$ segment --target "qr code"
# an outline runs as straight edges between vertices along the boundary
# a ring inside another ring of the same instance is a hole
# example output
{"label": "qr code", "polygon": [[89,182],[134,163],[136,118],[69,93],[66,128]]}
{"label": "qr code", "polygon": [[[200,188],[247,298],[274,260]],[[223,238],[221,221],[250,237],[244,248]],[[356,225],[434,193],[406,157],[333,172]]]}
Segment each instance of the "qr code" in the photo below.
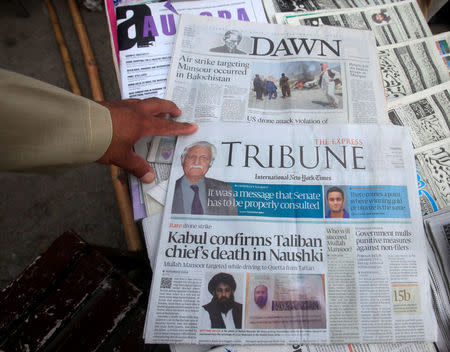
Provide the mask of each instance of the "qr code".
{"label": "qr code", "polygon": [[170,289],[172,285],[172,278],[167,278],[163,277],[162,279],[161,277],[161,283],[160,287],[163,288]]}

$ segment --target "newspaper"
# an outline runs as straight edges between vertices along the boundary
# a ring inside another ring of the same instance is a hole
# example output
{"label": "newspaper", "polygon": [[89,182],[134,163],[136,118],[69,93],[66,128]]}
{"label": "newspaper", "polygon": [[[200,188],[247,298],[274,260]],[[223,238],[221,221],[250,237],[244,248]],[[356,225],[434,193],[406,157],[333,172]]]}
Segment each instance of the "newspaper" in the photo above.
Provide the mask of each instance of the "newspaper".
{"label": "newspaper", "polygon": [[131,98],[164,97],[167,78],[179,14],[184,13],[191,13],[206,16],[216,16],[222,18],[256,22],[267,22],[261,2],[252,0],[236,0],[232,2],[223,0],[205,1],[187,1],[174,3],[169,6],[165,3],[151,3],[116,7],[118,41],[120,61],[120,70],[122,86],[122,98]]}
{"label": "newspaper", "polygon": [[386,98],[390,101],[409,95],[440,84],[450,80],[449,71],[442,54],[450,40],[450,32],[436,36],[430,37],[387,46],[378,47],[378,54],[384,85]]}
{"label": "newspaper", "polygon": [[417,179],[420,201],[423,214],[428,214],[444,208],[450,206],[450,119],[450,81],[401,99],[396,100],[388,105],[388,114],[391,122],[396,125],[401,125],[409,127],[415,152],[417,168]]}
{"label": "newspaper", "polygon": [[450,208],[447,208],[429,215],[424,218],[424,222],[427,239],[427,245],[429,268],[429,272],[431,279],[431,285],[433,297],[433,303],[439,327],[437,345],[441,352],[450,351]]}
{"label": "newspaper", "polygon": [[[207,344],[381,343],[386,342],[434,341],[436,329],[433,318],[427,272],[419,269],[426,266],[425,241],[418,202],[413,155],[407,129],[396,126],[373,126],[369,128],[353,125],[314,126],[309,125],[277,126],[258,124],[202,123],[202,127],[195,135],[179,137],[175,151],[151,290],[144,337],[148,343]],[[200,180],[209,169],[208,177],[191,190],[184,188],[188,179]],[[188,147],[197,141],[207,141],[216,147],[210,153],[206,143]],[[257,295],[258,288],[266,292]],[[221,309],[228,313],[222,318]],[[212,299],[213,294],[221,304]]]}
{"label": "newspaper", "polygon": [[[449,279],[450,275],[449,261],[450,249],[450,235],[445,236],[449,231],[447,226],[450,218],[449,209],[437,212],[430,216],[425,218],[424,223],[428,241],[427,248],[428,265],[433,297],[433,307],[439,323],[438,338],[437,343],[440,352],[450,351],[448,332],[450,329],[448,325],[450,321]],[[219,352],[231,351],[236,352],[271,352],[275,351],[282,352],[386,352],[438,352],[432,343],[402,343],[400,344],[369,344],[357,345],[353,344],[331,345],[327,346],[321,345],[307,345],[297,344],[289,346],[283,345],[268,345],[226,346],[215,347],[208,345],[178,345],[170,344],[171,352],[200,352],[204,351]],[[156,260],[162,218],[162,214],[157,214],[142,220],[142,224],[145,237],[150,264],[153,271]]]}
{"label": "newspaper", "polygon": [[293,12],[311,12],[319,10],[328,10],[344,8],[360,7],[364,7],[396,2],[400,0],[362,0],[344,1],[322,0],[263,0],[264,7],[266,11],[267,16],[271,22],[276,22],[276,13]]}
{"label": "newspaper", "polygon": [[447,68],[449,74],[450,76],[450,50],[449,45],[450,41],[449,36],[450,36],[449,32],[445,32],[434,36],[435,40],[436,40],[435,43],[442,60]]}
{"label": "newspaper", "polygon": [[[342,28],[320,28],[239,22],[205,18],[189,15],[182,15],[174,49],[166,96],[177,104],[184,113],[178,118],[183,121],[216,121],[282,124],[372,123],[387,124],[385,101],[373,35],[368,31],[358,31]],[[240,35],[239,45],[234,47],[233,53],[226,52],[220,44],[224,34],[231,29]]]}
{"label": "newspaper", "polygon": [[306,15],[295,13],[283,13],[275,15],[277,23],[283,23],[299,25],[305,25],[320,26],[325,25],[372,30],[376,39],[377,46],[388,45],[425,37],[433,35],[432,34],[416,1],[414,0],[407,0],[396,3],[363,8],[343,9]]}
{"label": "newspaper", "polygon": [[[438,320],[438,336],[437,343],[440,352],[450,351],[448,331],[450,331],[450,301],[449,284],[450,270],[449,266],[450,246],[450,233],[447,226],[450,218],[449,208],[443,211],[439,211],[424,219],[425,228],[428,241],[427,247],[430,279],[433,297],[433,307]],[[282,345],[270,345],[224,346],[216,347],[208,345],[170,345],[170,351],[175,352],[201,352],[205,351],[218,352],[230,351],[235,352],[271,352],[275,351],[282,352],[386,352],[438,352],[432,343],[403,343],[399,344],[366,344],[362,345],[348,344],[326,346],[322,345],[309,345],[295,344],[290,346]],[[158,244],[162,217],[161,213],[147,218],[142,221],[150,264],[153,271],[157,255],[156,251]]]}

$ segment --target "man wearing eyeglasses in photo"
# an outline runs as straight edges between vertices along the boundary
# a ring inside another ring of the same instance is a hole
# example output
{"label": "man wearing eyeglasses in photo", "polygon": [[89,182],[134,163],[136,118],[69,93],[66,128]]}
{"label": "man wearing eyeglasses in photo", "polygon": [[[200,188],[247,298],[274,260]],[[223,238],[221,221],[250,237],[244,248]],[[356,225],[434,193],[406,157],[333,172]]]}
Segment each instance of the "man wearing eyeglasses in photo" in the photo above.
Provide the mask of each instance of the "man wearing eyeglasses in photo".
{"label": "man wearing eyeglasses in photo", "polygon": [[172,214],[215,215],[237,215],[237,210],[234,199],[234,193],[231,184],[211,178],[204,177],[212,165],[217,154],[215,146],[205,141],[201,141],[187,146],[182,153],[181,159],[184,175],[176,181],[172,209]]}
{"label": "man wearing eyeglasses in photo", "polygon": [[236,30],[230,30],[225,33],[223,38],[224,44],[223,46],[217,47],[210,49],[210,52],[233,53],[234,54],[244,54],[246,53],[242,51],[237,48],[242,39],[242,36],[240,32]]}

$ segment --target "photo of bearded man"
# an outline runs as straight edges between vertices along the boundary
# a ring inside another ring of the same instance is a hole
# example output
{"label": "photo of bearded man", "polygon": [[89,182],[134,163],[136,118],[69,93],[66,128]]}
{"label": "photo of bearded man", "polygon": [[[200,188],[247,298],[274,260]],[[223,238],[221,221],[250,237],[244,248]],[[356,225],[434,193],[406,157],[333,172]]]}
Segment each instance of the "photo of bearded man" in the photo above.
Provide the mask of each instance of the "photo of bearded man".
{"label": "photo of bearded man", "polygon": [[242,329],[242,304],[235,301],[234,295],[236,290],[236,282],[232,275],[227,273],[218,273],[212,277],[208,284],[208,290],[213,297],[209,303],[202,306],[203,309],[200,318],[200,322],[209,328],[220,329]]}

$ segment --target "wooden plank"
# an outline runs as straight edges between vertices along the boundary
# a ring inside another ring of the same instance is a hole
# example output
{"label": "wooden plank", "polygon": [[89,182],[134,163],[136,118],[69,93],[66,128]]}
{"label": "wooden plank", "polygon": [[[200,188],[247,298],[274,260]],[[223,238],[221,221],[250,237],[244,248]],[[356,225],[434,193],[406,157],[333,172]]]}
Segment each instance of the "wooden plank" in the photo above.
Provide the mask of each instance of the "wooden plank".
{"label": "wooden plank", "polygon": [[[65,278],[57,285],[56,289],[37,306],[28,317],[12,334],[2,346],[4,350],[9,351],[22,350],[35,351],[42,347],[58,334],[59,330],[67,324],[82,304],[86,302],[99,285],[104,281],[113,270],[112,266],[101,254],[96,251],[92,251],[80,259]],[[95,330],[95,326],[90,327]],[[105,310],[105,306],[101,308]]]}
{"label": "wooden plank", "polygon": [[0,311],[0,340],[2,340],[9,334],[9,330],[13,325],[22,319],[24,314],[44,296],[46,292],[60,275],[64,272],[69,264],[78,258],[88,245],[72,232],[66,232],[57,238],[47,250],[30,265],[28,266],[20,276],[0,292],[0,304],[2,308]]}
{"label": "wooden plank", "polygon": [[141,291],[131,284],[121,274],[113,273],[109,278],[102,283],[95,295],[83,308],[61,335],[46,349],[49,351],[62,351],[66,352],[93,351],[97,350],[102,344],[114,331],[117,326],[131,309],[136,305],[141,293]]}
{"label": "wooden plank", "polygon": [[115,346],[115,350],[118,352],[126,352],[130,351],[141,352],[147,352],[151,350],[149,345],[145,345],[143,337],[143,328],[144,330],[146,312],[144,309],[140,309],[135,313],[133,322],[127,322],[126,329],[128,333],[121,339],[120,343]]}

